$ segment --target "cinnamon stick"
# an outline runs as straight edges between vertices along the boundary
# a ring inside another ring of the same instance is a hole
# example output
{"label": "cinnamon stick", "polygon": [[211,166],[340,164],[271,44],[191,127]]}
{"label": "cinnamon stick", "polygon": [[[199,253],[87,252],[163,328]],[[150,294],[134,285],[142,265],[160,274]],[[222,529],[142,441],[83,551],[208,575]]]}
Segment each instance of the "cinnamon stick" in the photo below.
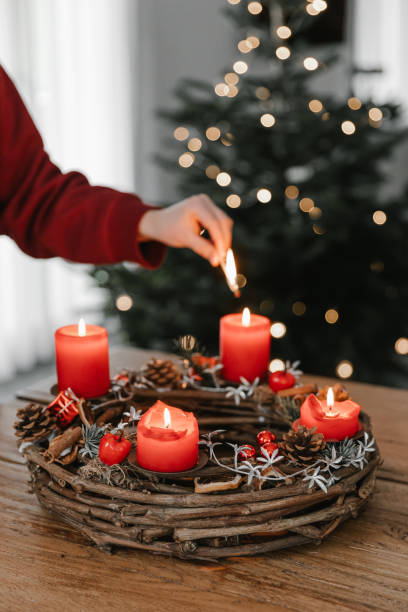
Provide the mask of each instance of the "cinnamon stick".
{"label": "cinnamon stick", "polygon": [[52,439],[47,450],[43,454],[44,458],[47,463],[51,463],[58,459],[63,451],[69,448],[75,444],[82,436],[82,427],[74,427],[68,429],[61,434]]}

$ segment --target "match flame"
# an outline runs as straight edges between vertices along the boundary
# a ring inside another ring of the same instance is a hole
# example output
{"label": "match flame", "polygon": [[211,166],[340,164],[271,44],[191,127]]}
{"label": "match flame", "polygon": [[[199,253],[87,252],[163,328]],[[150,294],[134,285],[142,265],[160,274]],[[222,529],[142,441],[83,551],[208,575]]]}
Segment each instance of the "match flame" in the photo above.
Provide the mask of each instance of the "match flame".
{"label": "match flame", "polygon": [[245,307],[242,313],[242,325],[246,327],[250,326],[251,319],[251,315],[250,311],[248,307]]}
{"label": "match flame", "polygon": [[86,327],[85,320],[82,318],[81,317],[78,323],[78,336],[82,337],[86,336]]}
{"label": "match flame", "polygon": [[221,263],[229,288],[234,294],[237,297],[241,296],[237,282],[237,271],[233,252],[231,248],[227,250],[225,262]]}
{"label": "match flame", "polygon": [[171,424],[171,417],[170,412],[166,406],[164,409],[164,424],[165,428],[169,428]]}
{"label": "match flame", "polygon": [[327,405],[329,409],[332,409],[334,405],[334,395],[333,390],[330,386],[327,392]]}

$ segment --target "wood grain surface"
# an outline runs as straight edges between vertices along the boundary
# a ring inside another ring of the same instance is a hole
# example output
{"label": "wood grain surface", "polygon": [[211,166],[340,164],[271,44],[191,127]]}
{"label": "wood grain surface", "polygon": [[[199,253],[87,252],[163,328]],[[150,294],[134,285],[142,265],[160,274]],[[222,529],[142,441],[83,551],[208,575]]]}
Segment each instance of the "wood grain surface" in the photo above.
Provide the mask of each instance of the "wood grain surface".
{"label": "wood grain surface", "polygon": [[[262,610],[330,611],[353,610],[408,610],[408,391],[350,382],[347,386],[353,396],[371,416],[384,461],[377,480],[377,493],[365,512],[356,520],[352,519],[341,526],[319,547],[309,545],[260,557],[227,559],[217,564],[194,563],[154,556],[143,552],[121,551],[109,556],[90,545],[85,539],[41,509],[35,498],[27,492],[27,470],[17,450],[12,428],[16,407],[22,403],[16,401],[0,407],[0,611],[87,611],[123,610],[172,612],[181,610],[212,611]],[[152,352],[123,349],[112,356],[113,371],[125,366],[138,367]],[[37,388],[46,393],[48,382]]]}

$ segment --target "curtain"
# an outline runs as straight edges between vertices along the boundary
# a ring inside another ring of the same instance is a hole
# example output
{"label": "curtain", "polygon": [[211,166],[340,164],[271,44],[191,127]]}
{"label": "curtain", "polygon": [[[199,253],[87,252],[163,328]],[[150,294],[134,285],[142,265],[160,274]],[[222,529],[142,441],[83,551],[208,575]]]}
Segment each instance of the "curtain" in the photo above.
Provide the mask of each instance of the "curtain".
{"label": "curtain", "polygon": [[[82,171],[92,183],[101,184],[128,191],[135,191],[134,162],[134,149],[137,109],[131,87],[136,65],[136,60],[130,33],[137,20],[137,3],[129,0],[8,0],[0,0],[0,61],[14,80],[39,128],[51,157],[64,171],[73,169]],[[89,322],[98,322],[102,295],[92,285],[86,272],[86,266],[69,264],[61,260],[34,260],[22,253],[9,238],[2,236],[0,240],[0,382],[11,378],[17,370],[28,370],[39,362],[45,362],[51,358],[53,349],[53,332],[58,326],[74,322],[84,314]]]}

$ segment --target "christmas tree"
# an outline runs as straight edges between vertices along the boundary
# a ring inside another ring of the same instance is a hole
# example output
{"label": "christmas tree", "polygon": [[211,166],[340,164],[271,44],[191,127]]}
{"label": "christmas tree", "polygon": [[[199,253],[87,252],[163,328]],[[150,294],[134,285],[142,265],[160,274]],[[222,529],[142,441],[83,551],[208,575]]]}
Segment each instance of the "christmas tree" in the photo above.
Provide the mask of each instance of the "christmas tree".
{"label": "christmas tree", "polygon": [[324,0],[266,0],[260,1],[230,0],[225,11],[235,24],[239,57],[215,85],[192,79],[177,85],[178,110],[164,114],[175,133],[162,162],[174,173],[177,167],[180,198],[204,191],[235,220],[233,246],[240,274],[242,300],[236,300],[228,290],[221,269],[215,270],[191,252],[172,250],[162,268],[157,272],[136,271],[127,265],[95,269],[93,273],[99,285],[110,290],[109,312],[117,311],[130,341],[135,345],[171,349],[172,338],[191,332],[215,354],[218,349],[218,317],[246,306],[271,318],[273,359],[301,359],[304,371],[376,382],[396,383],[406,367],[408,316],[408,260],[404,253],[408,228],[405,190],[398,198],[382,200],[379,195],[386,179],[385,163],[406,133],[398,126],[399,110],[394,103],[375,105],[375,101],[358,99],[350,89],[342,99],[314,93],[314,76],[337,59],[309,46],[318,21],[332,10]]}

